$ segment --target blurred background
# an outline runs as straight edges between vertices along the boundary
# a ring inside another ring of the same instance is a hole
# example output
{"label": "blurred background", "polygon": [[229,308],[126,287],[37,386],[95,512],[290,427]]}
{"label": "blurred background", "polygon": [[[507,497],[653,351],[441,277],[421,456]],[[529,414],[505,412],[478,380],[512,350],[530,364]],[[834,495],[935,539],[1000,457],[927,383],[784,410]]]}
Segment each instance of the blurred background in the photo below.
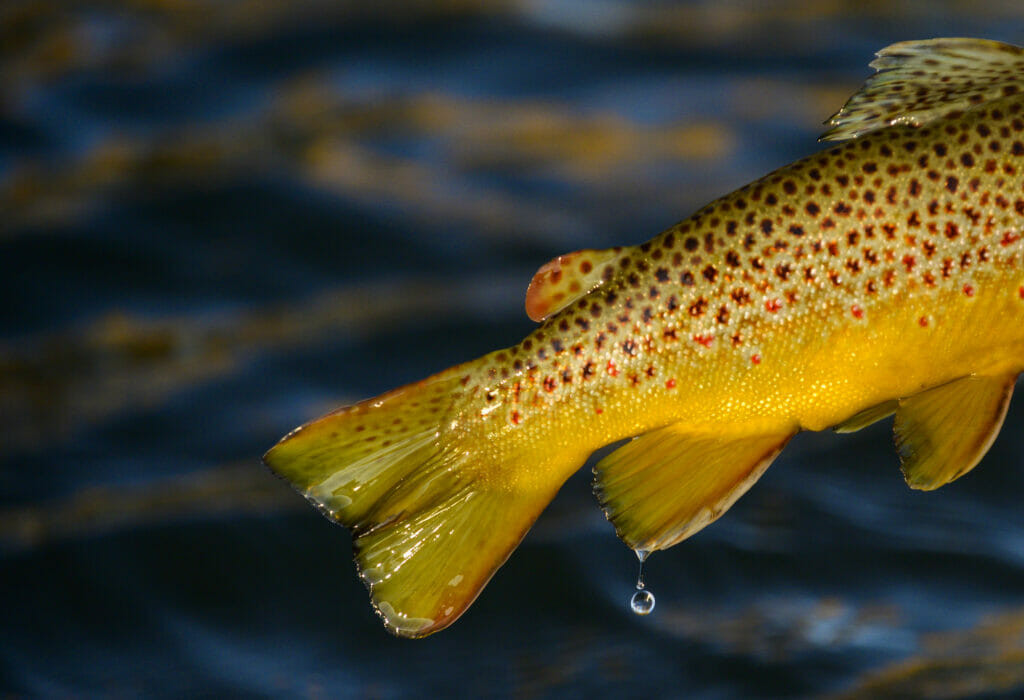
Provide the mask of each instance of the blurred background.
{"label": "blurred background", "polygon": [[376,620],[352,565],[350,539],[265,470],[258,457],[286,431],[318,414],[517,341],[532,327],[523,310],[523,291],[536,268],[560,252],[642,242],[719,195],[816,149],[822,122],[861,84],[874,51],[898,40],[960,35],[1024,43],[1024,8],[1018,0],[626,2],[622,0],[268,1],[252,0],[5,0],[0,7],[0,613],[0,696],[233,694],[376,698],[412,696],[959,697],[1015,697],[1024,691],[1024,400],[1012,407],[1002,435],[977,471],[933,494],[911,492],[902,481],[886,423],[851,436],[799,435],[757,486],[718,522],[686,543],[649,559],[645,578],[659,602],[647,619],[629,612],[637,559],[617,538],[590,494],[588,467],[572,479],[467,615],[443,633],[415,643],[390,638]]}

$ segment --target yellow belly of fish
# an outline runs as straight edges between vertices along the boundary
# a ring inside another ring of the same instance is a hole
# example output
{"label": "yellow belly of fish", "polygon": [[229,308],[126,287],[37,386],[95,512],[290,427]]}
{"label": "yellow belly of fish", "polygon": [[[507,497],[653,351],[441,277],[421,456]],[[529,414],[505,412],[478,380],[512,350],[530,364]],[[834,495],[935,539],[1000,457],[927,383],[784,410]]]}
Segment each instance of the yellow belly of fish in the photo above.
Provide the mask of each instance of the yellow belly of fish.
{"label": "yellow belly of fish", "polygon": [[[873,406],[908,397],[968,375],[1002,376],[1024,370],[1024,280],[1005,275],[979,279],[946,293],[919,289],[853,313],[822,302],[818,316],[794,317],[776,327],[753,329],[758,338],[759,362],[753,365],[748,355],[722,350],[714,360],[694,353],[658,358],[657,379],[638,389],[625,389],[621,382],[574,396],[572,402],[552,404],[530,418],[534,426],[510,426],[503,420],[487,421],[467,431],[466,444],[486,445],[479,478],[529,491],[551,479],[550,469],[581,460],[595,449],[622,439],[682,423],[690,436],[708,435],[725,442],[758,435],[788,435],[798,430],[826,430]],[[487,466],[504,464],[511,453],[528,456],[529,467],[509,474]],[[575,454],[574,460],[557,460],[553,468],[552,455]],[[676,386],[668,390],[665,377],[674,379]]]}
{"label": "yellow belly of fish", "polygon": [[[823,307],[821,316],[841,316],[840,323],[807,316],[791,318],[787,324],[761,330],[757,365],[745,354],[722,352],[713,360],[693,354],[658,360],[658,376],[673,378],[676,386],[669,391],[661,380],[639,389],[601,390],[575,398],[571,404],[552,404],[537,429],[524,436],[524,445],[535,444],[538,452],[569,447],[591,451],[608,443],[684,420],[692,432],[749,434],[788,425],[814,431],[831,428],[870,406],[919,393],[924,390],[970,374],[1000,374],[1024,369],[1024,299],[1020,290],[1024,280],[1005,278],[976,282],[966,294],[962,288],[947,294],[908,294],[862,310],[858,319],[846,308]],[[499,432],[518,432],[499,426]]]}

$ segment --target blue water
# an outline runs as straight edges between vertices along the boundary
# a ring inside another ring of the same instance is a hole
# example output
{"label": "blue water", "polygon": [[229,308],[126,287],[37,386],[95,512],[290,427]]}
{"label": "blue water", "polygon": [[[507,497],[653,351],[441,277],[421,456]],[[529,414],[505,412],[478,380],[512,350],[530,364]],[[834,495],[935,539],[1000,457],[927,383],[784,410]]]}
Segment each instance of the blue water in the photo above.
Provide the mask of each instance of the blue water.
{"label": "blue water", "polygon": [[727,190],[812,151],[822,122],[865,77],[872,52],[896,40],[970,34],[1020,43],[1024,12],[1011,3],[799,4],[574,2],[363,7],[308,1],[277,9],[209,1],[175,9],[25,3],[0,21],[6,46],[0,56],[0,442],[0,693],[15,696],[253,695],[330,697],[559,696],[793,697],[849,692],[855,696],[1013,697],[1024,692],[1024,407],[1012,405],[1003,433],[977,471],[933,494],[905,488],[885,424],[850,436],[802,434],[729,514],[684,544],[650,557],[644,572],[658,608],[644,619],[629,612],[638,564],[596,507],[585,468],[572,479],[467,614],[449,629],[422,641],[393,640],[377,622],[355,573],[348,534],[324,520],[260,465],[259,456],[290,428],[341,403],[364,398],[518,340],[532,326],[521,309],[524,288],[537,266],[568,250],[641,242]]}

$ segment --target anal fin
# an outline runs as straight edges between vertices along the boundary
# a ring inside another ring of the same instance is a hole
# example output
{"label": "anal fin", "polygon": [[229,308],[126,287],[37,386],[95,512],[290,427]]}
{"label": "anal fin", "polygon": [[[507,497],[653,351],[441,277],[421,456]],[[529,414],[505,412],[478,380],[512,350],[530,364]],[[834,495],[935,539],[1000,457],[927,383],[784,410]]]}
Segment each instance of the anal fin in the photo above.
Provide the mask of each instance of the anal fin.
{"label": "anal fin", "polygon": [[797,429],[731,436],[728,432],[694,434],[675,424],[641,435],[604,458],[595,468],[595,493],[620,538],[634,550],[647,552],[668,548],[695,533],[718,518],[756,482]]}
{"label": "anal fin", "polygon": [[894,435],[903,473],[909,486],[914,489],[933,490],[961,476],[972,469],[983,457],[995,439],[1003,423],[1016,379],[1016,373],[993,376],[968,376],[900,400],[894,424]]}

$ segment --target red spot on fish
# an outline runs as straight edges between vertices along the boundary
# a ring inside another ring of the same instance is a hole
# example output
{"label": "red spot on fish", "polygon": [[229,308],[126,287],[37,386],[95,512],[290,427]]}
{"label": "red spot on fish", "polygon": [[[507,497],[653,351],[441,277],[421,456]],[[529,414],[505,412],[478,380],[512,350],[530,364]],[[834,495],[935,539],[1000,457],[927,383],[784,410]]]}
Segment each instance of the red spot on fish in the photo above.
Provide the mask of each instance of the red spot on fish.
{"label": "red spot on fish", "polygon": [[769,312],[774,313],[778,311],[782,308],[782,302],[777,299],[770,299],[765,302],[765,309]]}
{"label": "red spot on fish", "polygon": [[614,377],[619,375],[616,364],[613,361],[609,360],[607,364],[607,371],[609,375]]}
{"label": "red spot on fish", "polygon": [[1020,286],[1018,290],[1019,297],[1024,300],[1024,286]]}
{"label": "red spot on fish", "polygon": [[1020,235],[1015,233],[1007,232],[1003,237],[1000,242],[1002,246],[1008,246],[1018,241],[1021,237]]}
{"label": "red spot on fish", "polygon": [[755,365],[759,365],[761,362],[761,357],[759,354],[755,353],[755,354],[751,355],[750,359],[751,363]]}
{"label": "red spot on fish", "polygon": [[512,411],[510,418],[513,424],[517,425],[521,423],[522,417],[519,411]]}
{"label": "red spot on fish", "polygon": [[966,296],[971,297],[974,295],[974,289],[972,285],[967,284],[963,286],[963,292]]}
{"label": "red spot on fish", "polygon": [[858,305],[855,304],[851,306],[851,312],[854,317],[858,319],[863,318],[864,312],[862,308]]}
{"label": "red spot on fish", "polygon": [[666,389],[674,389],[676,385],[676,380],[673,378],[671,378],[665,382],[665,385]]}
{"label": "red spot on fish", "polygon": [[705,347],[710,347],[714,339],[714,335],[693,335],[693,341]]}
{"label": "red spot on fish", "polygon": [[603,413],[603,409],[599,407],[595,408],[595,412],[598,416],[599,415]]}
{"label": "red spot on fish", "polygon": [[928,327],[929,323],[927,316],[923,316],[919,318],[918,323],[922,328],[927,327]]}

